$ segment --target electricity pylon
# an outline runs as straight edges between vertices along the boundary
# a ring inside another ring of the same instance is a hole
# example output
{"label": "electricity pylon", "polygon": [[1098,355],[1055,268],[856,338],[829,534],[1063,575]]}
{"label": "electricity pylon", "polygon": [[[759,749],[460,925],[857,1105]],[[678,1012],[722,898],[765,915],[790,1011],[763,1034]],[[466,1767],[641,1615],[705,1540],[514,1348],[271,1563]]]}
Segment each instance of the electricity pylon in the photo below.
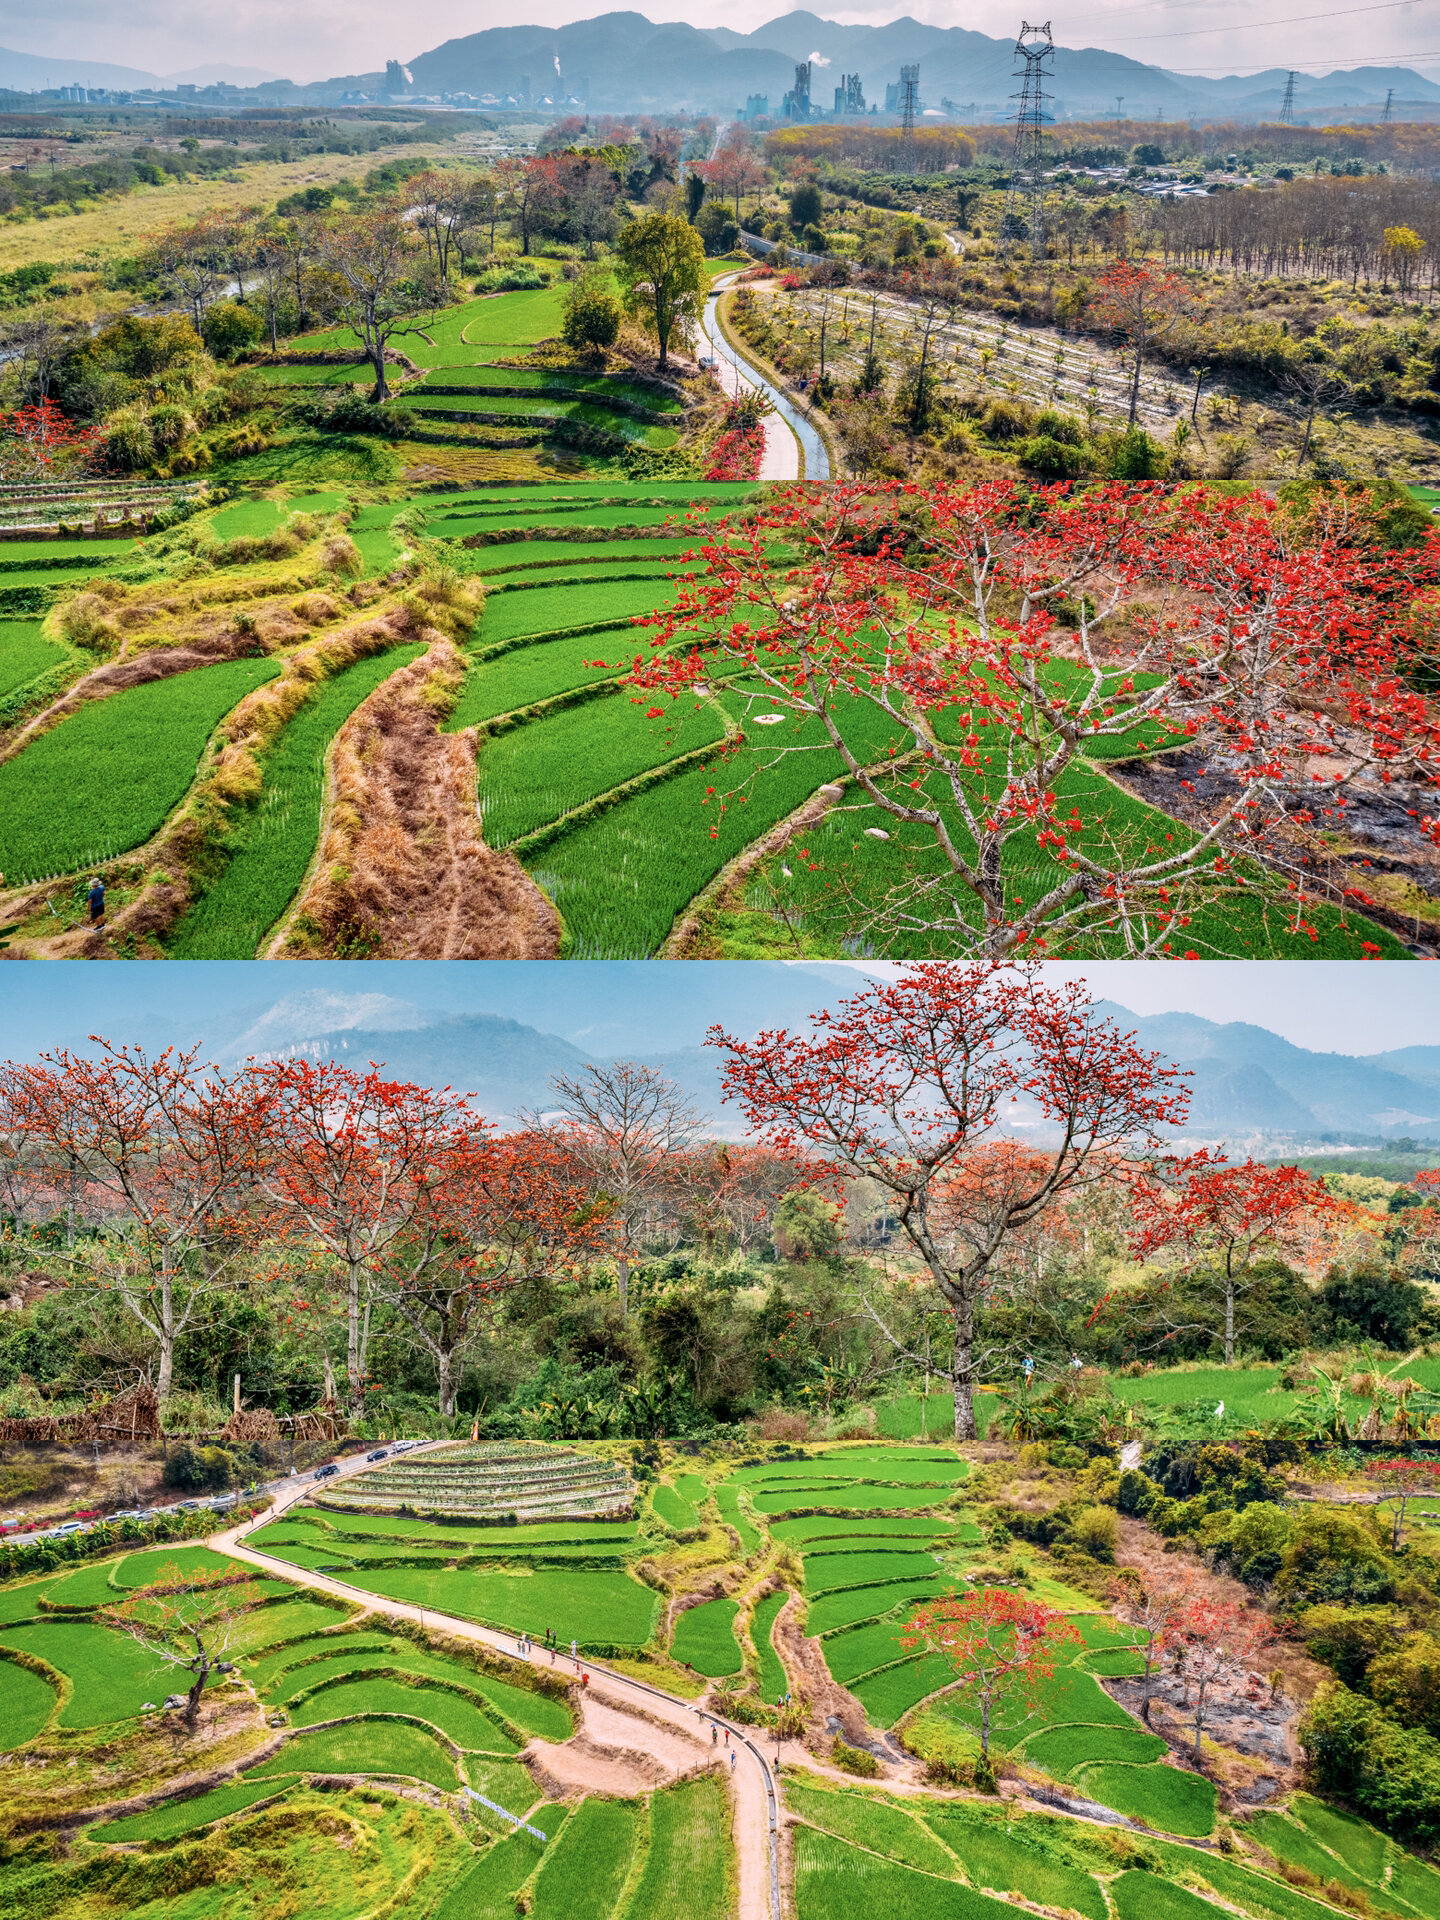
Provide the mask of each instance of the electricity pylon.
{"label": "electricity pylon", "polygon": [[1295,124],[1294,99],[1295,83],[1298,76],[1295,71],[1288,71],[1285,90],[1279,114],[1280,123],[1290,125]]}
{"label": "electricity pylon", "polygon": [[1011,242],[1020,226],[1027,226],[1032,258],[1041,262],[1045,256],[1044,211],[1045,186],[1044,165],[1045,80],[1053,75],[1054,48],[1050,22],[1034,26],[1024,21],[1014,49],[1015,75],[1021,82],[1015,117],[1015,132],[1009,183],[1001,228],[1001,258],[1007,258]]}

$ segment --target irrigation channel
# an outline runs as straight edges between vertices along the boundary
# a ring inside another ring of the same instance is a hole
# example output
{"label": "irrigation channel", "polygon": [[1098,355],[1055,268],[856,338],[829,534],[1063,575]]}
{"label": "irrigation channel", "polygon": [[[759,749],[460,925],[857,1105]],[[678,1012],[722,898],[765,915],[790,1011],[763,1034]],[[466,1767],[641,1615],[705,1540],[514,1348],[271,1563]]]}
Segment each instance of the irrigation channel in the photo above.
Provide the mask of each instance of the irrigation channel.
{"label": "irrigation channel", "polygon": [[[629,1701],[653,1718],[662,1719],[693,1737],[697,1716],[725,1728],[748,1764],[736,1767],[730,1778],[735,1797],[734,1839],[736,1848],[738,1891],[737,1920],[782,1920],[779,1871],[779,1803],[774,1775],[759,1746],[743,1727],[680,1700],[651,1685],[617,1673],[588,1658],[583,1665],[591,1679],[586,1698]],[[288,1508],[315,1495],[314,1479],[306,1478],[278,1493],[272,1506],[242,1525],[210,1537],[205,1544],[215,1551],[252,1563],[275,1577],[347,1600],[389,1617],[407,1619],[457,1638],[477,1642],[514,1659],[519,1635],[502,1633],[429,1608],[384,1598],[243,1545],[244,1537],[255,1528],[270,1525]],[[366,1470],[363,1463],[344,1477]]]}
{"label": "irrigation channel", "polygon": [[[827,480],[831,478],[829,454],[818,432],[789,396],[736,350],[721,329],[717,309],[719,295],[733,283],[734,276],[729,276],[717,281],[706,299],[701,318],[702,330],[717,356],[726,364],[721,369],[722,384],[732,390],[724,375],[728,367],[737,386],[743,384],[760,389],[788,430],[803,457],[803,477],[809,480]],[[772,434],[767,430],[766,455],[759,478],[765,481],[801,478],[799,463],[785,462],[787,471],[772,471]]]}

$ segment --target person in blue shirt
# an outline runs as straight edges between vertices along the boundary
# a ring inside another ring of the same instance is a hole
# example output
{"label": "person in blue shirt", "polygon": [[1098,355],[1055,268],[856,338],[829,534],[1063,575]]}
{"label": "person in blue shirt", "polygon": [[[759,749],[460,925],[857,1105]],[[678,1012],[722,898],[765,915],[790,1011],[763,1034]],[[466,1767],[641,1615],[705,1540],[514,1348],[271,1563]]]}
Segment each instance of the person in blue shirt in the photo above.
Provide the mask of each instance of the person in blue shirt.
{"label": "person in blue shirt", "polygon": [[88,902],[91,926],[96,928],[103,927],[105,920],[105,883],[101,877],[95,876],[91,879],[88,896]]}

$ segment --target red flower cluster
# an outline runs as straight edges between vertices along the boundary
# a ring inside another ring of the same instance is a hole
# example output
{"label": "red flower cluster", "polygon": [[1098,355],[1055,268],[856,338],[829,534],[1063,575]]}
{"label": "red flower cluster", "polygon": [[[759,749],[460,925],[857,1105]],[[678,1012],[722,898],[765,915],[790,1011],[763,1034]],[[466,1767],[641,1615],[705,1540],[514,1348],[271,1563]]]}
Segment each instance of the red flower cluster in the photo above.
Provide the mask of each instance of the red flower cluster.
{"label": "red flower cluster", "polygon": [[757,478],[764,446],[764,426],[757,423],[747,428],[731,429],[722,434],[713,445],[704,477],[709,480],[749,480]]}

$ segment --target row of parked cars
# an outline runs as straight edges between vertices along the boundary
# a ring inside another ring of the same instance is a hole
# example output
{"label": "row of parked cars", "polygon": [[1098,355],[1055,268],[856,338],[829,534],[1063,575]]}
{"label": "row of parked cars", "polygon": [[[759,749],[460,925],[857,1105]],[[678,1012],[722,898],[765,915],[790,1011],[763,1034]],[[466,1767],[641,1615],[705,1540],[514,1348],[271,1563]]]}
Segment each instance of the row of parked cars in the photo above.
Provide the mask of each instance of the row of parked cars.
{"label": "row of parked cars", "polygon": [[[165,1512],[191,1512],[206,1509],[218,1512],[234,1507],[240,1499],[273,1490],[284,1481],[250,1485],[241,1493],[231,1491],[206,1498],[188,1499],[168,1506],[125,1510],[85,1520],[72,1520],[56,1526],[27,1533],[27,1538],[36,1540],[70,1535],[88,1531],[94,1526],[116,1521],[133,1520],[143,1523],[157,1518]],[[410,1451],[424,1443],[417,1440],[400,1440],[390,1446],[376,1449],[367,1455],[367,1464]],[[333,1477],[339,1473],[339,1464],[332,1461],[316,1469],[313,1476],[317,1481]],[[0,1534],[11,1530],[0,1526]]]}

